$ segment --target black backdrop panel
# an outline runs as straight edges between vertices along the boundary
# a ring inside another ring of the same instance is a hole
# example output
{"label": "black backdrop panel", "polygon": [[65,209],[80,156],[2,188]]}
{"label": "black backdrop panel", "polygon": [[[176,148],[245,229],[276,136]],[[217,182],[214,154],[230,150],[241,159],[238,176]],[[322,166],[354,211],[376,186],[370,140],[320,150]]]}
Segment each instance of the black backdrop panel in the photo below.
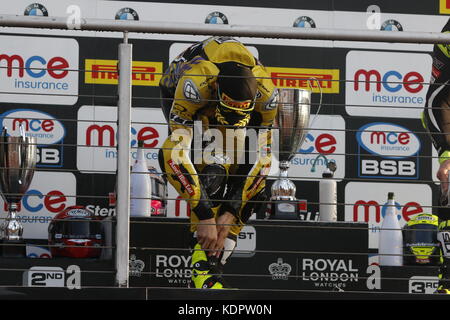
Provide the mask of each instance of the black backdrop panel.
{"label": "black backdrop panel", "polygon": [[[253,289],[265,289],[269,288],[286,289],[337,290],[362,290],[366,287],[365,280],[368,260],[367,255],[367,223],[337,223],[268,221],[258,220],[249,224],[249,229],[244,229],[239,236],[237,251],[228,261],[224,270],[225,278],[231,287]],[[130,282],[132,286],[186,287],[190,282],[190,262],[188,221],[184,219],[143,219],[133,218],[131,232],[132,264]]]}

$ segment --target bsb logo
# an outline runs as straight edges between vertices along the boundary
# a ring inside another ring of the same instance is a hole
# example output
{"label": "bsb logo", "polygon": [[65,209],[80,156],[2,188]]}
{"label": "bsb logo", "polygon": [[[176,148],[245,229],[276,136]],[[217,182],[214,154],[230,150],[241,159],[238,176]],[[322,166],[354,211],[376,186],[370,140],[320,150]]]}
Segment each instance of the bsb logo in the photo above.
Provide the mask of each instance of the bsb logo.
{"label": "bsb logo", "polygon": [[0,35],[0,72],[2,79],[0,86],[0,102],[24,103],[33,104],[45,104],[74,105],[78,99],[78,67],[79,49],[78,42],[74,39],[38,37],[8,36]]}
{"label": "bsb logo", "polygon": [[37,142],[37,167],[63,167],[63,145],[66,132],[65,128],[61,122],[49,114],[41,111],[26,109],[16,109],[4,113],[0,115],[0,126],[8,128],[8,135],[13,136],[21,136],[21,127],[26,137],[35,137]]}
{"label": "bsb logo", "polygon": [[359,129],[356,135],[358,146],[358,176],[369,178],[389,178],[418,179],[419,167],[419,161],[418,156],[421,146],[420,140],[414,133],[403,127],[395,124],[379,122],[367,124]]}
{"label": "bsb logo", "polygon": [[353,116],[412,118],[420,118],[431,74],[431,68],[432,60],[429,54],[393,52],[350,51],[346,57],[346,111]]}

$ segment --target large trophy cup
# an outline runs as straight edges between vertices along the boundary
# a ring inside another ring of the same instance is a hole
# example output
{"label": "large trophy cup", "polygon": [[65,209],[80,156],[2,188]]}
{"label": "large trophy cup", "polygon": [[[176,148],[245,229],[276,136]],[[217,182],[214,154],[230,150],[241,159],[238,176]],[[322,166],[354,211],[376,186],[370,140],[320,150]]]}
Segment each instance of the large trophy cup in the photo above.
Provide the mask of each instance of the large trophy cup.
{"label": "large trophy cup", "polygon": [[36,138],[29,137],[25,137],[23,130],[21,130],[21,136],[15,137],[11,136],[7,136],[7,129],[3,128],[0,138],[0,185],[2,196],[8,210],[7,215],[0,227],[1,235],[1,248],[2,256],[7,257],[26,257],[26,246],[22,237],[23,231],[23,227],[16,217],[19,204],[24,194],[28,189],[33,177],[36,163]]}
{"label": "large trophy cup", "polygon": [[290,162],[301,146],[305,138],[309,124],[311,100],[311,92],[306,90],[298,89],[279,89],[280,97],[278,105],[278,111],[275,123],[274,129],[278,131],[278,145],[279,177],[273,184],[271,188],[271,205],[269,218],[286,220],[299,219],[299,208],[296,197],[296,186],[288,177],[288,171]]}

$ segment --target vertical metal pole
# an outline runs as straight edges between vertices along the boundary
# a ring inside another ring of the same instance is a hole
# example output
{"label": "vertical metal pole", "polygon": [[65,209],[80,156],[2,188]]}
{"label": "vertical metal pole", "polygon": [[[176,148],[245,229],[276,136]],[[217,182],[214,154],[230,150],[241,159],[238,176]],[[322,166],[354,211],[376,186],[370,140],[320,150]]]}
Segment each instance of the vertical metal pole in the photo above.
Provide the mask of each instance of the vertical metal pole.
{"label": "vertical metal pole", "polygon": [[118,69],[119,73],[118,94],[118,135],[117,186],[117,194],[116,215],[117,219],[116,236],[116,285],[120,287],[128,287],[129,265],[129,250],[130,198],[130,142],[131,110],[132,85],[131,83],[132,61],[132,45],[128,43],[128,36],[126,32],[124,34],[124,42],[119,45],[119,62]]}

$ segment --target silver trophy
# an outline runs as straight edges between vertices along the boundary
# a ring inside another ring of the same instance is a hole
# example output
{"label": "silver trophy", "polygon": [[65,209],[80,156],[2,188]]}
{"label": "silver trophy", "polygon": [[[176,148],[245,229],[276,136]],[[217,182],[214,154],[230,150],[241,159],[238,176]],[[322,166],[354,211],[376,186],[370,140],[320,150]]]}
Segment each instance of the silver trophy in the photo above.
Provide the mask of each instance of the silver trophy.
{"label": "silver trophy", "polygon": [[0,187],[3,199],[7,205],[7,217],[1,225],[0,229],[2,237],[3,247],[2,246],[3,256],[25,256],[26,247],[22,237],[23,231],[23,227],[16,217],[19,204],[24,194],[28,189],[33,177],[36,163],[37,147],[35,137],[26,137],[21,127],[21,136],[8,136],[6,128],[3,128],[0,138]]}
{"label": "silver trophy", "polygon": [[276,219],[298,219],[298,208],[296,196],[296,186],[288,177],[288,171],[290,162],[301,146],[306,136],[310,118],[311,96],[311,91],[300,89],[279,89],[280,97],[278,104],[278,111],[274,127],[278,132],[278,145],[279,177],[273,184],[271,188],[271,205],[269,218]]}

